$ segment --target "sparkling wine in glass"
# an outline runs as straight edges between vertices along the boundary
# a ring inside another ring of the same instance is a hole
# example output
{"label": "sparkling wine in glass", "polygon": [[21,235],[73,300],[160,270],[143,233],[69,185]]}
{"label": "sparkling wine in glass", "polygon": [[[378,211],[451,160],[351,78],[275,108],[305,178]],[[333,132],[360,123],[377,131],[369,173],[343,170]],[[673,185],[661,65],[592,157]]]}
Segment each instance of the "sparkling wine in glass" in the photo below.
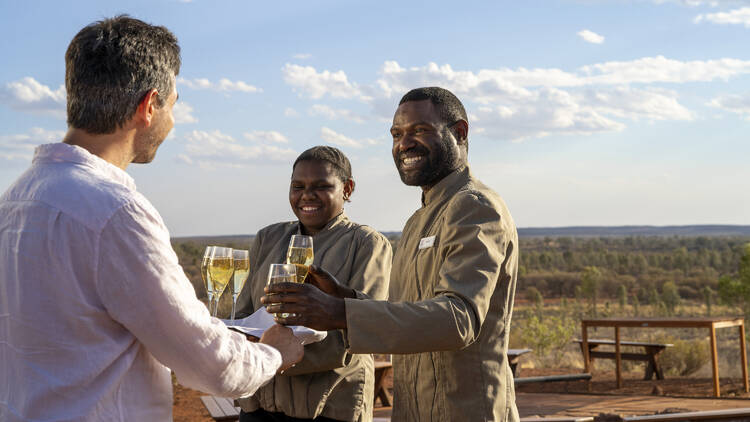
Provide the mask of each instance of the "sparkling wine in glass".
{"label": "sparkling wine in glass", "polygon": [[[293,264],[271,264],[269,269],[268,280],[268,285],[285,282],[297,282],[297,267]],[[282,314],[275,313],[274,316],[285,318],[289,316],[289,313],[280,313]]]}
{"label": "sparkling wine in glass", "polygon": [[214,291],[214,287],[209,274],[208,273],[208,269],[210,261],[211,255],[213,251],[214,246],[206,246],[201,262],[201,274],[204,285],[206,289],[208,300],[208,304],[209,312],[213,315],[212,311]]}
{"label": "sparkling wine in glass", "polygon": [[235,318],[236,305],[237,299],[248,277],[250,265],[249,262],[249,251],[247,250],[233,249],[233,257],[234,271],[231,284],[230,285],[232,297],[232,302],[231,319]]}
{"label": "sparkling wine in glass", "polygon": [[213,316],[217,316],[219,301],[222,294],[232,277],[234,270],[232,248],[215,246],[213,250],[209,262],[208,273],[213,284],[216,304],[214,309]]}
{"label": "sparkling wine in glass", "polygon": [[314,258],[313,247],[313,240],[311,236],[301,235],[292,235],[287,254],[287,264],[293,264],[297,266],[297,283],[303,283],[308,272],[310,264],[311,266]]}

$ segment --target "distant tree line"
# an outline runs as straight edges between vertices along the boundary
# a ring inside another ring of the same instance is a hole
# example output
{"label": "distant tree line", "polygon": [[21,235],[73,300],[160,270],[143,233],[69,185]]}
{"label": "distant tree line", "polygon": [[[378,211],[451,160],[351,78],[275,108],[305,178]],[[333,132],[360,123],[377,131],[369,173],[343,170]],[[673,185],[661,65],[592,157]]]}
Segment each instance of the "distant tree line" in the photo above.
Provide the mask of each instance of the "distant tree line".
{"label": "distant tree line", "polygon": [[628,303],[636,300],[641,304],[653,302],[655,295],[667,296],[666,306],[672,307],[679,298],[704,301],[718,291],[719,278],[723,276],[733,277],[737,274],[745,243],[750,242],[750,238],[730,237],[600,237],[596,238],[546,237],[546,238],[520,238],[519,291],[533,287],[546,298],[581,297],[609,300]]}
{"label": "distant tree line", "polygon": [[[671,237],[635,236],[628,237],[521,237],[520,242],[518,296],[521,300],[531,296],[534,303],[543,298],[576,298],[587,304],[592,313],[597,311],[593,303],[609,301],[621,307],[660,304],[667,312],[677,306],[682,299],[702,302],[709,307],[723,296],[726,302],[734,298],[748,298],[737,307],[750,310],[750,280],[744,285],[740,267],[750,237]],[[203,238],[173,241],[173,246],[186,273],[193,283],[200,298],[204,295],[200,273],[200,262],[205,246],[212,244],[248,249],[249,244]],[[400,235],[388,232],[387,237],[396,250]]]}

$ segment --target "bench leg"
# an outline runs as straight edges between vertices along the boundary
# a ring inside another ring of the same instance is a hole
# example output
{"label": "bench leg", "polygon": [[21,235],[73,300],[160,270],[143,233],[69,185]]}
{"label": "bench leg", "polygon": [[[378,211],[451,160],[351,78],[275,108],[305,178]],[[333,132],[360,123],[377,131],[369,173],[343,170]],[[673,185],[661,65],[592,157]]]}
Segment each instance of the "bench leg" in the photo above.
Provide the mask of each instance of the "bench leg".
{"label": "bench leg", "polygon": [[646,351],[649,356],[649,360],[646,367],[644,378],[644,380],[651,380],[655,376],[657,380],[663,380],[664,378],[663,372],[661,368],[658,363],[658,356],[663,350],[663,348],[645,347]]}
{"label": "bench leg", "polygon": [[654,364],[653,360],[649,360],[646,366],[644,378],[643,379],[647,381],[652,379],[654,375],[655,371],[654,370]]}
{"label": "bench leg", "polygon": [[517,368],[517,362],[509,362],[510,370],[511,368],[511,373],[513,374],[514,378],[516,378],[518,377]]}
{"label": "bench leg", "polygon": [[386,377],[392,370],[392,368],[383,368],[375,371],[375,376],[374,385],[375,395],[374,400],[380,397],[381,405],[385,407],[391,406],[391,399],[384,385],[384,381]]}

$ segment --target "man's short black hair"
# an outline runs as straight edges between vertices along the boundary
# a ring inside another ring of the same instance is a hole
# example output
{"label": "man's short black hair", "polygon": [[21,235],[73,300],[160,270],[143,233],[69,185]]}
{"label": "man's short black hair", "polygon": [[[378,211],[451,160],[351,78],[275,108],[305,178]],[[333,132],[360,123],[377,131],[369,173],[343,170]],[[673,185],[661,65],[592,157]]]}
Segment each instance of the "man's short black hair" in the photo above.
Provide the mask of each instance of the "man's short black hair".
{"label": "man's short black hair", "polygon": [[81,129],[94,134],[112,133],[123,126],[133,115],[146,93],[153,89],[158,90],[157,106],[162,106],[175,88],[173,79],[179,72],[181,63],[180,50],[176,37],[165,27],[152,25],[125,15],[95,22],[85,27],[73,38],[66,52],[67,123],[71,127]]}
{"label": "man's short black hair", "polygon": [[452,126],[456,121],[463,120],[468,121],[467,115],[464,107],[458,98],[452,92],[440,87],[423,87],[414,89],[405,94],[400,100],[399,105],[411,101],[417,101],[430,100],[437,109],[442,119],[448,126]]}
{"label": "man's short black hair", "polygon": [[298,156],[293,165],[293,170],[300,161],[318,161],[330,164],[333,170],[342,182],[345,183],[352,178],[352,173],[350,161],[343,152],[336,148],[329,146],[314,146],[314,147],[307,149]]}

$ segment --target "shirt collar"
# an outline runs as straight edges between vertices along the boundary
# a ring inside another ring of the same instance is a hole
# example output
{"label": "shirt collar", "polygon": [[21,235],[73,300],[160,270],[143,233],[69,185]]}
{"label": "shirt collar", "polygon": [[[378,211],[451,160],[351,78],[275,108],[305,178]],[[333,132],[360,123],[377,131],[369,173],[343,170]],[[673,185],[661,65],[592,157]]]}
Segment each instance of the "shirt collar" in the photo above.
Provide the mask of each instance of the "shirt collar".
{"label": "shirt collar", "polygon": [[[332,228],[346,221],[348,221],[348,217],[346,215],[344,211],[343,211],[331,220],[317,233],[312,237],[314,238],[320,234],[326,232]],[[301,234],[301,224],[297,220],[296,234]]]}
{"label": "shirt collar", "polygon": [[469,178],[471,174],[468,165],[466,165],[459,168],[445,177],[425,193],[422,194],[422,203],[424,207],[444,196],[449,196],[456,192]]}
{"label": "shirt collar", "polygon": [[87,166],[108,180],[121,184],[133,190],[137,189],[133,178],[122,169],[91,153],[82,147],[58,142],[59,143],[46,144],[36,147],[32,163],[63,163],[65,162]]}

